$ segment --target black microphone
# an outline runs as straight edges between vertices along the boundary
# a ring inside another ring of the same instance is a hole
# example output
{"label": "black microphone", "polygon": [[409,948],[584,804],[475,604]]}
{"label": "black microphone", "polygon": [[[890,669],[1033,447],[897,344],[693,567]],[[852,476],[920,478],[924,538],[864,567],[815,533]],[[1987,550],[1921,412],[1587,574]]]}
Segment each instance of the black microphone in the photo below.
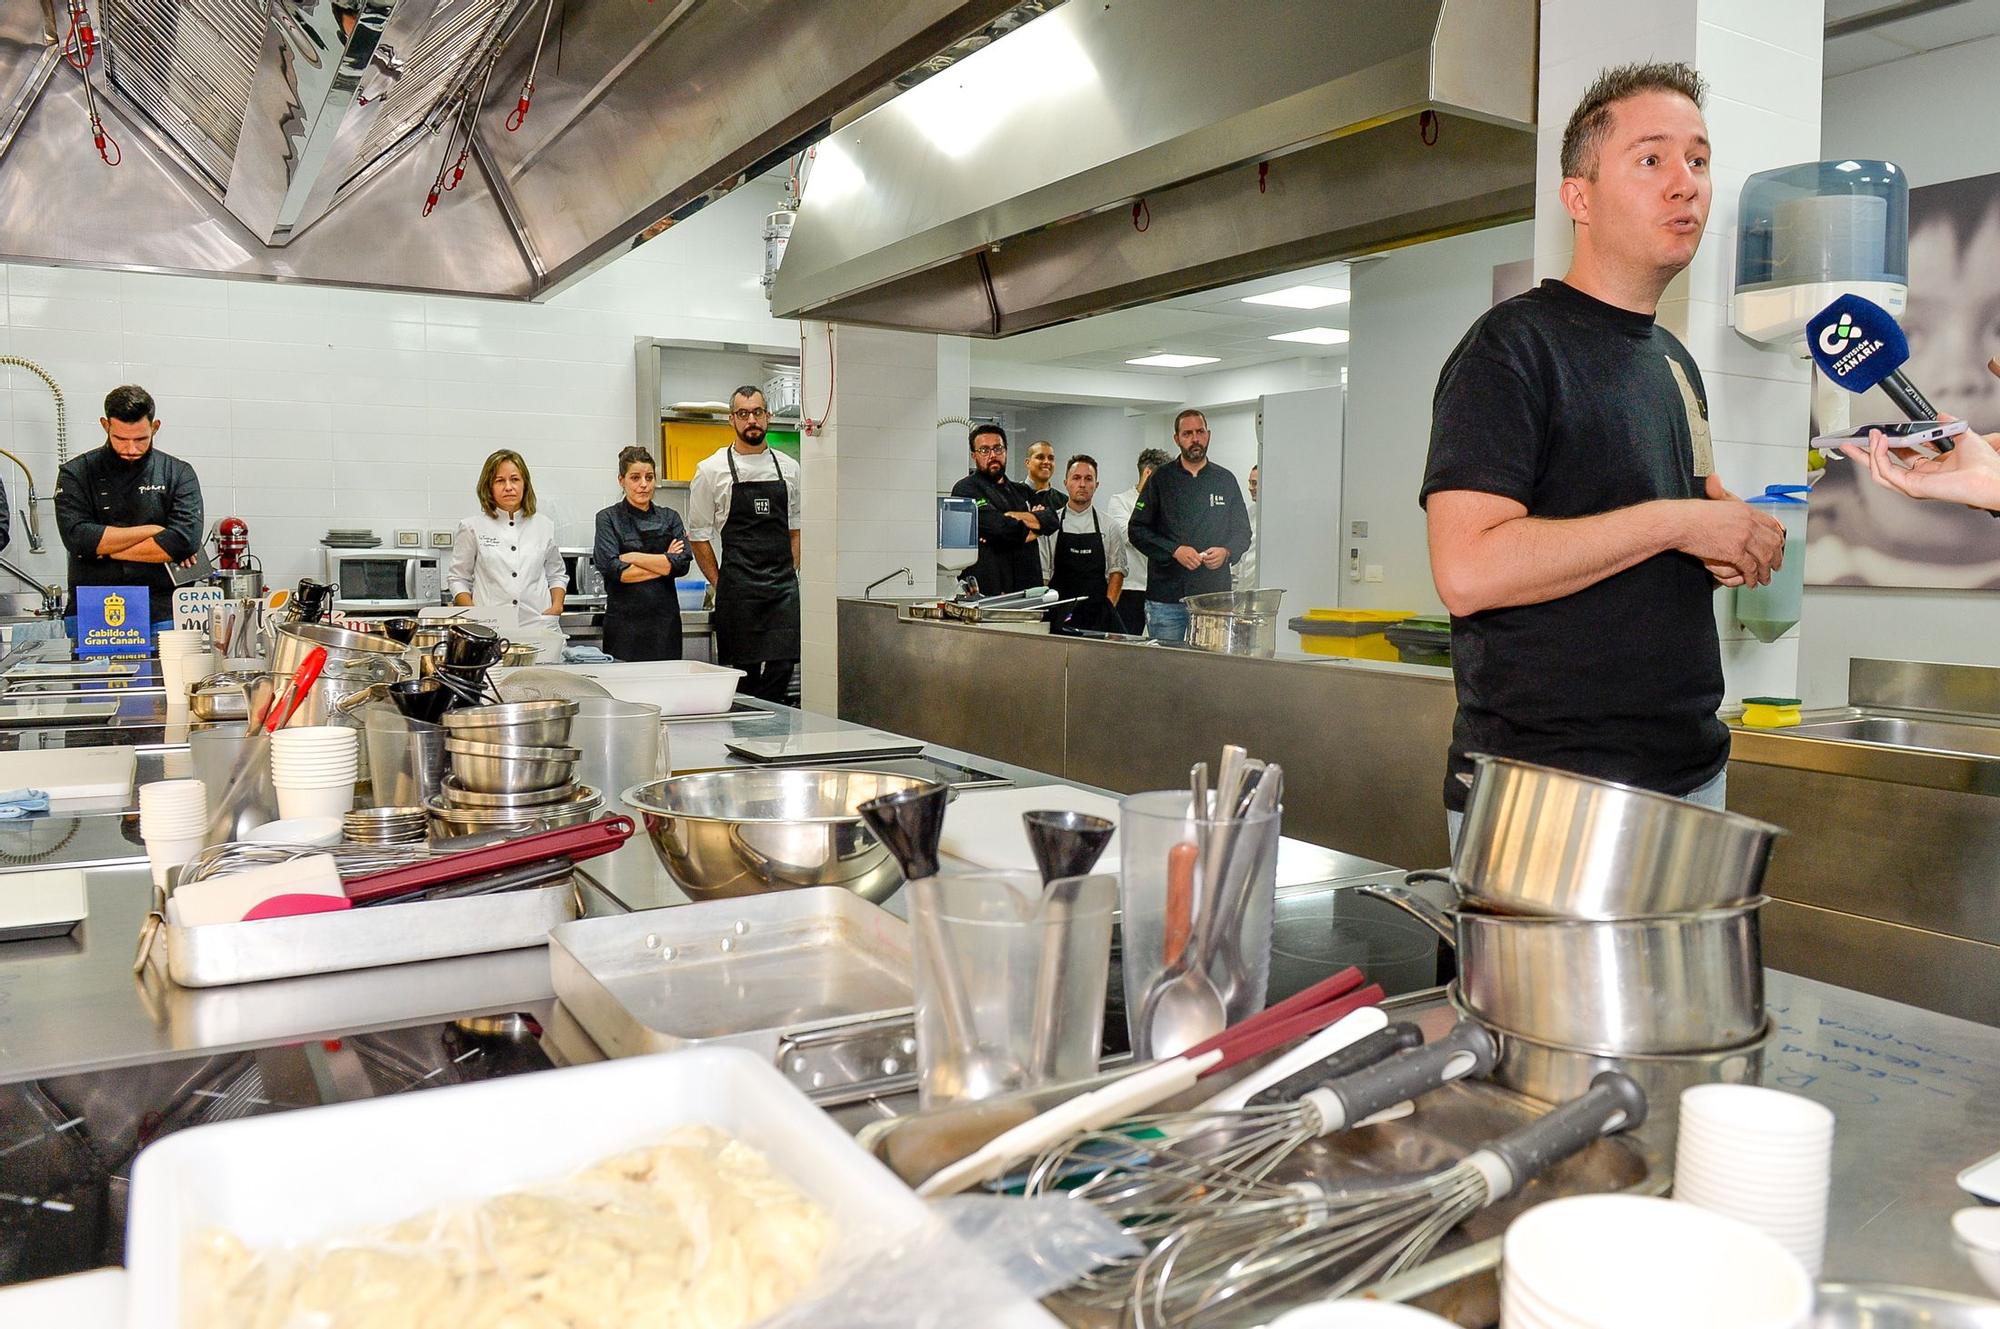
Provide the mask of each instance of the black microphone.
{"label": "black microphone", "polygon": [[1814,317],[1806,325],[1807,343],[1814,361],[1832,382],[1857,395],[1877,385],[1910,420],[1936,420],[1938,411],[1901,370],[1909,357],[1908,339],[1893,316],[1874,302],[1853,294],[1843,294]]}

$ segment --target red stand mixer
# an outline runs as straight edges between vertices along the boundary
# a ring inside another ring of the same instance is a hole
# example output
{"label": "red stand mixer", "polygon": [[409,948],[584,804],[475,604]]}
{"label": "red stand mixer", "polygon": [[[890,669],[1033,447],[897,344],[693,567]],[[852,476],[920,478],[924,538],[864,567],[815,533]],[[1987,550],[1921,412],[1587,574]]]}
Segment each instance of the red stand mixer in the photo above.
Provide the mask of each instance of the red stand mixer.
{"label": "red stand mixer", "polygon": [[226,597],[232,600],[261,598],[264,592],[261,564],[249,551],[249,529],[247,523],[235,515],[219,519],[209,536],[209,543],[214,551],[214,561],[217,570],[215,580],[224,590]]}

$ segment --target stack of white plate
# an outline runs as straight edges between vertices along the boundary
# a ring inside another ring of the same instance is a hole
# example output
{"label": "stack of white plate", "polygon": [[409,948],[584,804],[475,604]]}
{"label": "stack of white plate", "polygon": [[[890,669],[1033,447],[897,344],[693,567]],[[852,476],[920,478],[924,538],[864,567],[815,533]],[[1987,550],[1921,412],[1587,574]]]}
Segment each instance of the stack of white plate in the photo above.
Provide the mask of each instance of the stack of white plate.
{"label": "stack of white plate", "polygon": [[1666,1199],[1613,1194],[1568,1197],[1537,1206],[1513,1222],[1504,1236],[1501,1329],[1802,1329],[1810,1323],[1814,1301],[1814,1283],[1791,1253],[1748,1223]]}
{"label": "stack of white plate", "polygon": [[354,786],[359,773],[357,731],[341,726],[306,726],[278,730],[272,737],[271,756],[272,780],[282,818],[341,817],[354,806]]}
{"label": "stack of white plate", "polygon": [[1674,1198],[1749,1223],[1784,1245],[1815,1278],[1823,1265],[1835,1118],[1828,1108],[1794,1094],[1750,1085],[1711,1084],[1690,1088],[1681,1095]]}

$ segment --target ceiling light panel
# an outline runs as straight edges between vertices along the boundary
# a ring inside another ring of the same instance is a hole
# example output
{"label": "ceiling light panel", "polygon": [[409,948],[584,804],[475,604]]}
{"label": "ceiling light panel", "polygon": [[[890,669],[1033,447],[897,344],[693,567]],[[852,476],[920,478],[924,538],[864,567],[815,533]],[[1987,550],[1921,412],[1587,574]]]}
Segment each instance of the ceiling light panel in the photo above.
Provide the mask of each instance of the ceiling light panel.
{"label": "ceiling light panel", "polygon": [[1126,360],[1126,364],[1141,364],[1147,368],[1189,368],[1195,364],[1215,364],[1221,360],[1223,356],[1179,356],[1161,353],[1154,356],[1141,356],[1136,360]]}
{"label": "ceiling light panel", "polygon": [[1243,298],[1242,303],[1277,306],[1286,308],[1311,310],[1347,303],[1351,297],[1348,290],[1312,285],[1301,285]]}
{"label": "ceiling light panel", "polygon": [[1326,346],[1346,344],[1351,336],[1347,330],[1322,327],[1313,327],[1269,336],[1266,340],[1275,341],[1295,342]]}

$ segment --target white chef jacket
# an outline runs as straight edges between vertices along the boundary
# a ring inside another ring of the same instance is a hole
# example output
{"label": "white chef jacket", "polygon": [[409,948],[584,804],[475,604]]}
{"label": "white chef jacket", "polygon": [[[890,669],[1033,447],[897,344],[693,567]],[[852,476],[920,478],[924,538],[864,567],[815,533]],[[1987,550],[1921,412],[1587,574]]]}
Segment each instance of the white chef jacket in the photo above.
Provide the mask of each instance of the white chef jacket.
{"label": "white chef jacket", "polygon": [[1258,502],[1252,501],[1247,504],[1251,533],[1251,544],[1242,557],[1232,568],[1233,589],[1243,591],[1258,589],[1258,523],[1260,506]]}
{"label": "white chef jacket", "polygon": [[[1138,486],[1134,486],[1111,497],[1106,504],[1104,513],[1107,532],[1115,528],[1121,546],[1129,547],[1129,524],[1138,498]],[[1148,562],[1147,557],[1129,557],[1124,593],[1146,590]]]}
{"label": "white chef jacket", "polygon": [[[688,540],[708,542],[720,553],[720,533],[729,515],[734,486],[726,454],[731,450],[727,445],[699,462],[690,487],[686,520]],[[738,453],[734,458],[737,474],[744,482],[783,480],[786,487],[789,529],[801,530],[802,506],[800,466],[797,461],[773,448],[760,455]]]}
{"label": "white chef jacket", "polygon": [[552,519],[541,513],[528,517],[504,513],[489,517],[483,511],[461,522],[455,537],[447,584],[453,597],[469,592],[475,605],[488,608],[513,603],[527,621],[531,616],[544,613],[551,605],[553,589],[567,586],[567,577]]}

